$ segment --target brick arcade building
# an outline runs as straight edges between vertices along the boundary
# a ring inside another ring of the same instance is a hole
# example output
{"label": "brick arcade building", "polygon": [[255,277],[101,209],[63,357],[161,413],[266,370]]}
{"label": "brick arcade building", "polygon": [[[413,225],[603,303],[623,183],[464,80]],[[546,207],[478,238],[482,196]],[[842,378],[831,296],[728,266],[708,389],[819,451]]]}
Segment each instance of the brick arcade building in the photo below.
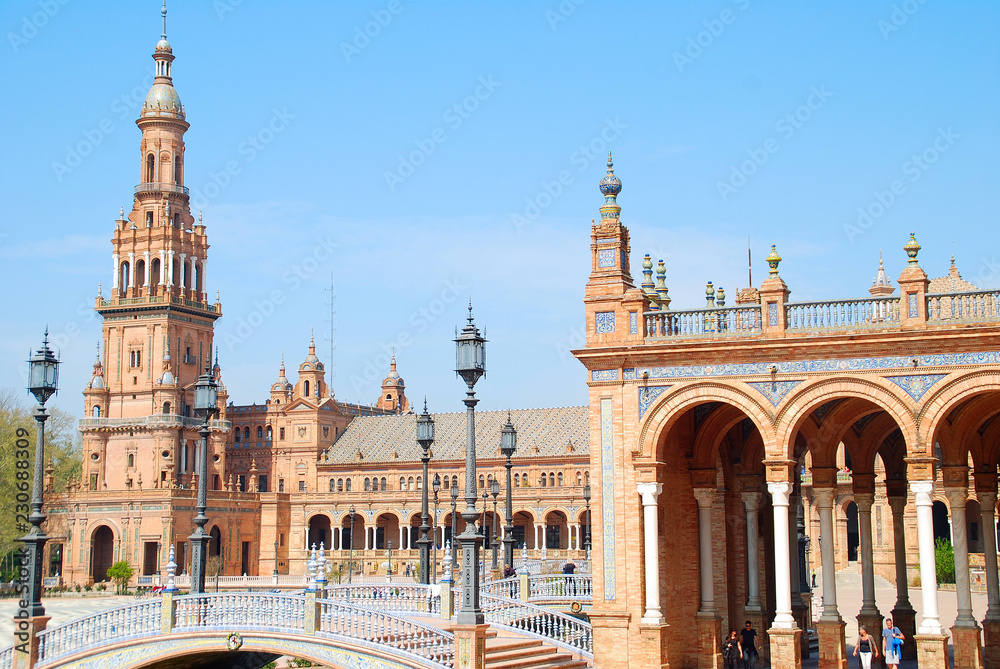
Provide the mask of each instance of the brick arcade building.
{"label": "brick arcade building", "polygon": [[[575,352],[589,372],[593,476],[595,480],[594,604],[595,664],[601,667],[719,667],[721,633],[749,618],[765,635],[765,651],[774,667],[800,667],[804,630],[816,625],[820,643],[819,667],[847,668],[843,614],[837,607],[835,569],[850,537],[838,539],[834,517],[845,518],[854,502],[864,596],[858,620],[879,638],[884,613],[875,606],[872,508],[876,510],[882,572],[896,580],[898,599],[892,613],[924,667],[948,667],[949,631],[957,668],[1000,667],[1000,609],[996,557],[997,470],[1000,439],[1000,291],[981,291],[961,282],[956,270],[932,283],[918,263],[919,243],[910,235],[897,297],[881,269],[869,298],[796,304],[778,270],[781,259],[772,246],[769,275],[759,287],[739,291],[735,306],[726,306],[724,291],[708,284],[704,309],[671,311],[662,260],[654,283],[652,258],[644,256],[642,283],[636,287],[629,269],[630,240],[616,199],[622,187],[609,159],[600,221],[591,227],[592,270],[585,291],[587,346]],[[936,498],[948,500],[956,560],[958,619],[950,630],[943,627],[938,612],[934,554]],[[795,528],[802,497],[808,501],[805,517],[815,539],[812,565],[823,574],[822,615],[813,622]],[[969,549],[981,549],[990,608],[982,623],[972,617]],[[922,616],[917,620],[909,600],[908,571],[919,575]]]}

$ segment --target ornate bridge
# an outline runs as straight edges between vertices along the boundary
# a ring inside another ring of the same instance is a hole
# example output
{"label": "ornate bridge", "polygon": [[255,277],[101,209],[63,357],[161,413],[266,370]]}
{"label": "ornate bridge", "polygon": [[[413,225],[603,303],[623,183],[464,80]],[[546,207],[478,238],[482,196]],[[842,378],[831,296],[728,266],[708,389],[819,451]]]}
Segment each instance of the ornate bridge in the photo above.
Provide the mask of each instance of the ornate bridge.
{"label": "ornate bridge", "polygon": [[[33,664],[16,657],[14,646],[0,650],[0,669],[20,667],[92,669],[154,667],[160,669],[179,667],[259,667],[285,654],[347,669],[454,668],[455,636],[448,629],[453,608],[449,585],[365,585],[333,586],[299,594],[225,592],[199,595],[164,594],[162,598],[145,600],[106,610],[43,631],[37,634],[37,656]],[[521,576],[485,584],[482,603],[487,621],[494,627],[534,642],[532,653],[547,652],[569,667],[585,667],[594,656],[590,624],[532,602],[590,602],[591,576]],[[510,643],[496,647],[506,657],[512,654]],[[556,648],[545,651],[542,644]]]}

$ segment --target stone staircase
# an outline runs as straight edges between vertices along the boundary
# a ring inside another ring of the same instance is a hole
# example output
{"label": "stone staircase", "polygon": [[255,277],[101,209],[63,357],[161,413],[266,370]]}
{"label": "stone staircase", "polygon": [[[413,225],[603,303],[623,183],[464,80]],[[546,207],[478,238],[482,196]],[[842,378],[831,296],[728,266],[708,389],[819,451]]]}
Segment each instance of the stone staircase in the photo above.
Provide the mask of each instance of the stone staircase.
{"label": "stone staircase", "polygon": [[587,661],[574,659],[570,653],[538,640],[509,636],[499,636],[491,629],[487,634],[485,665],[486,669],[519,669],[523,667],[529,667],[533,669],[586,669],[588,665]]}

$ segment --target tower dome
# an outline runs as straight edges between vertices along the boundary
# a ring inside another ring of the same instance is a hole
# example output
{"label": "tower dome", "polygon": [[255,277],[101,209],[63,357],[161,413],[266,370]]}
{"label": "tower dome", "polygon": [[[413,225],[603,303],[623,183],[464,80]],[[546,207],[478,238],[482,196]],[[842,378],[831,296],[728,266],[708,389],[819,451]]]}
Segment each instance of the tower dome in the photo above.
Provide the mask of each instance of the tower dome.
{"label": "tower dome", "polygon": [[164,1],[161,12],[163,19],[163,30],[160,39],[156,45],[153,57],[156,63],[156,75],[152,86],[147,94],[141,110],[141,118],[154,117],[162,117],[184,119],[185,115],[183,106],[177,92],[172,85],[171,70],[174,57],[171,46],[166,36],[166,0]]}

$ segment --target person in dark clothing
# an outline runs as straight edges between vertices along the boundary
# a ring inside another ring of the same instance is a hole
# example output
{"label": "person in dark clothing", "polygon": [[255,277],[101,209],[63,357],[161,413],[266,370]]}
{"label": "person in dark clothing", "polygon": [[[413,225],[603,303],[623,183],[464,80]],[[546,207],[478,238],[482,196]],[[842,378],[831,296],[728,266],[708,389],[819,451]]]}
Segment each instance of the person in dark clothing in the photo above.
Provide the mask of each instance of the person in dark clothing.
{"label": "person in dark clothing", "polygon": [[759,658],[758,636],[756,631],[752,627],[751,620],[746,620],[744,629],[740,631],[739,652],[744,662],[744,669],[754,669],[756,660]]}
{"label": "person in dark clothing", "polygon": [[564,574],[574,574],[576,567],[575,563],[571,562],[567,562],[564,566],[562,572]]}
{"label": "person in dark clothing", "polygon": [[723,657],[725,669],[737,669],[737,662],[739,659],[739,641],[738,634],[736,629],[732,629],[728,637],[723,643],[721,651]]}

